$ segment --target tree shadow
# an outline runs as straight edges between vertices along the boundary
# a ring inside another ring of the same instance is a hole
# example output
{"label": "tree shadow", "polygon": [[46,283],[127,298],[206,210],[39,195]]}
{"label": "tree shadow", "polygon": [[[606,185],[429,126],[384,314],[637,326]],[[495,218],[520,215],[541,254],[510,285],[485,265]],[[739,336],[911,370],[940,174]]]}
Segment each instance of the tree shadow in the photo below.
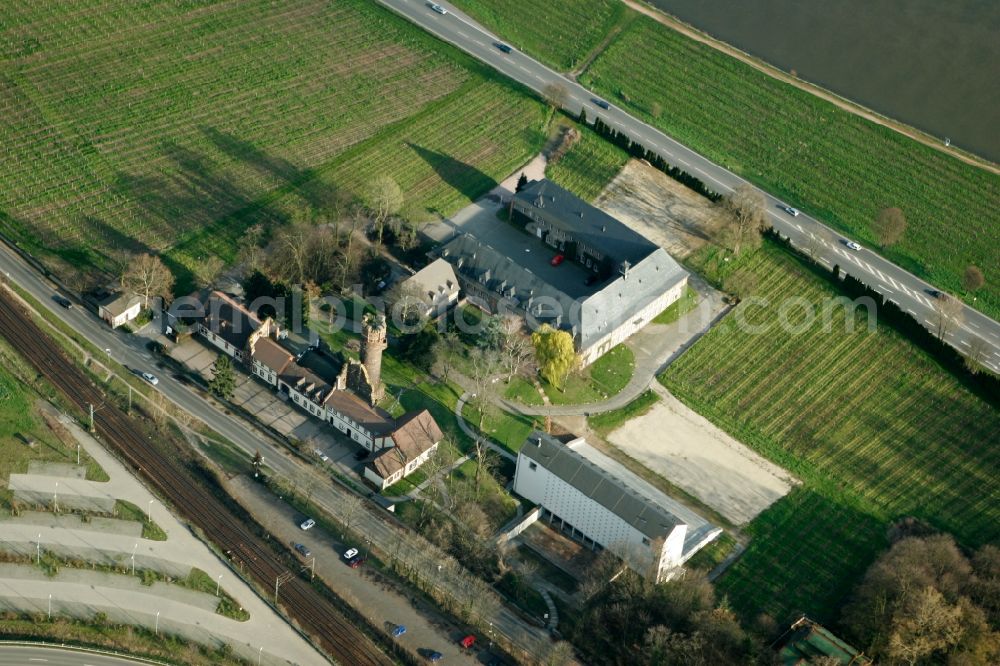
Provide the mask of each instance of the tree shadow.
{"label": "tree shadow", "polygon": [[498,185],[497,181],[477,168],[445,154],[409,142],[405,144],[416,152],[427,164],[431,166],[441,179],[450,186],[461,193],[470,200],[474,200]]}

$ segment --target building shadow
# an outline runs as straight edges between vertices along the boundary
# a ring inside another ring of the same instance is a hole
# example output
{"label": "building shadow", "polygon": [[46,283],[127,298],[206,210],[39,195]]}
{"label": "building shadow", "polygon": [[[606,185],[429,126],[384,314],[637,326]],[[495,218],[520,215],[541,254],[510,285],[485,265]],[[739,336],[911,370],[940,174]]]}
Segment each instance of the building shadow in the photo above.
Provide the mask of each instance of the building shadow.
{"label": "building shadow", "polygon": [[407,141],[406,145],[416,152],[427,164],[431,166],[440,178],[451,187],[460,192],[470,200],[475,200],[498,185],[497,181],[477,168],[450,156],[412,143]]}

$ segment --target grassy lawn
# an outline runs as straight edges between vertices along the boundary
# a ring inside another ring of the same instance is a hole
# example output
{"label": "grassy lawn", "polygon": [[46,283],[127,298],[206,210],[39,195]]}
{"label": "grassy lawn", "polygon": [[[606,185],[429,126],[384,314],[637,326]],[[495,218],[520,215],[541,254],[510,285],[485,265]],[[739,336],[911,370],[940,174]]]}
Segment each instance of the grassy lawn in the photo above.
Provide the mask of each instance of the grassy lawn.
{"label": "grassy lawn", "polygon": [[[483,427],[484,433],[491,439],[513,453],[518,452],[531,431],[539,427],[542,421],[541,417],[536,417],[537,421],[528,416],[511,414],[505,411],[495,409],[487,412]],[[474,430],[478,428],[479,418],[479,411],[472,405],[466,404],[463,409],[463,413],[467,422]]]}
{"label": "grassy lawn", "polygon": [[[516,515],[517,501],[513,499],[491,474],[480,473],[480,489],[478,499],[478,504],[490,519],[495,528],[501,527]],[[450,492],[463,492],[459,487],[463,486],[470,496],[474,496],[474,479],[478,463],[470,459],[455,468],[451,473],[452,484]]]}
{"label": "grassy lawn", "polygon": [[163,541],[167,540],[167,535],[159,525],[153,521],[147,519],[145,511],[141,509],[133,503],[120,499],[116,501],[114,513],[120,519],[142,523],[142,538],[159,541]]}
{"label": "grassy lawn", "polygon": [[327,207],[340,194],[353,195],[374,173],[393,175],[407,194],[406,211],[413,216],[447,214],[483,192],[538,149],[542,141],[543,105],[480,65],[383,8],[366,1],[273,3],[260,0],[231,4],[158,3],[120,7],[106,0],[91,0],[84,10],[71,3],[28,4],[5,14],[13,45],[23,42],[32,48],[0,48],[0,61],[6,74],[0,89],[0,104],[5,110],[0,126],[6,158],[0,166],[0,220],[7,231],[58,269],[109,267],[112,249],[165,252],[185,288],[189,269],[209,253],[232,261],[237,240],[251,223],[281,224],[294,209]]}
{"label": "grassy lawn", "polygon": [[497,34],[509,39],[513,46],[562,71],[569,71],[582,62],[585,56],[601,43],[611,30],[626,17],[626,6],[616,0],[547,0],[541,3],[534,0],[456,0],[455,5]]}
{"label": "grassy lawn", "polygon": [[[28,374],[22,376],[34,377],[37,373],[22,367],[23,362],[20,358],[15,359],[5,349],[0,358],[3,363],[0,373],[0,478],[3,482],[0,497],[4,509],[9,509],[13,496],[6,486],[11,473],[27,473],[30,462],[77,464],[77,442],[59,422],[50,422],[41,412],[35,402],[39,397],[12,373],[24,368]],[[94,481],[108,481],[108,476],[85,451],[80,450],[80,461],[86,468],[86,479]]]}
{"label": "grassy lawn", "polygon": [[725,531],[712,542],[700,550],[689,560],[684,564],[685,568],[692,569],[699,569],[708,573],[724,560],[733,550],[737,544],[736,539],[727,531]]}
{"label": "grassy lawn", "polygon": [[[995,471],[1000,463],[1000,451],[992,443],[1000,429],[1000,411],[974,394],[927,355],[888,328],[867,329],[863,310],[854,317],[854,331],[849,331],[841,309],[826,327],[819,315],[810,323],[804,319],[803,301],[816,307],[837,293],[780,248],[768,242],[761,250],[729,263],[719,262],[709,246],[693,256],[694,263],[713,278],[737,269],[749,270],[760,279],[757,294],[769,304],[746,302],[668,368],[661,380],[677,397],[745,443],[802,479],[803,486],[752,522],[750,550],[720,582],[738,608],[745,611],[801,609],[828,621],[840,596],[848,590],[884,541],[884,530],[890,521],[912,515],[954,535],[964,546],[975,547],[1000,539],[1000,483]],[[779,312],[802,330],[796,335],[781,329]],[[784,300],[794,296],[799,304],[782,311]],[[741,316],[758,330],[736,324]]]}
{"label": "grassy lawn", "polygon": [[555,164],[549,164],[546,169],[546,176],[553,181],[571,191],[587,201],[593,201],[610,181],[614,178],[629,159],[626,152],[597,135],[589,126],[585,127],[565,119],[566,124],[576,127],[580,132],[580,140]]}
{"label": "grassy lawn", "polygon": [[[986,269],[997,265],[1000,225],[995,203],[1000,196],[1000,178],[849,113],[662,26],[646,16],[632,22],[596,60],[580,80],[696,150],[839,229],[876,248],[869,224],[883,206],[900,206],[910,225],[900,244],[882,252],[893,261],[948,290],[960,292],[960,275],[970,262]],[[976,305],[993,316],[1000,314],[1000,294],[995,281],[981,291]]]}
{"label": "grassy lawn", "polygon": [[541,397],[533,383],[529,380],[523,377],[515,376],[507,385],[503,393],[505,398],[527,405],[539,406],[544,404]]}
{"label": "grassy lawn", "polygon": [[680,317],[689,312],[697,305],[698,299],[698,295],[696,291],[686,284],[682,297],[673,303],[653,319],[652,323],[661,324],[669,324],[677,321]]}
{"label": "grassy lawn", "polygon": [[620,344],[610,350],[591,365],[579,372],[571,373],[561,390],[549,384],[543,379],[539,379],[552,404],[558,405],[567,404],[583,404],[601,401],[620,392],[628,383],[634,371],[634,354],[627,346]]}
{"label": "grassy lawn", "polygon": [[588,425],[600,435],[604,437],[611,432],[631,419],[636,418],[648,412],[660,398],[651,390],[646,390],[631,402],[621,408],[593,415],[588,418]]}

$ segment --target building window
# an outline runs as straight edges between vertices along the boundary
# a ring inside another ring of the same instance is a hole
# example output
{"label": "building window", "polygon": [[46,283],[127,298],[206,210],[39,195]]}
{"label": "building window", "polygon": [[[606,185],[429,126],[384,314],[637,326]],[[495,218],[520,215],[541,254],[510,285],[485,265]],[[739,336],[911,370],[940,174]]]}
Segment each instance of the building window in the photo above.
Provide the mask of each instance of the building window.
{"label": "building window", "polygon": [[530,470],[536,470],[537,468],[537,464],[534,462],[529,462],[529,466]]}

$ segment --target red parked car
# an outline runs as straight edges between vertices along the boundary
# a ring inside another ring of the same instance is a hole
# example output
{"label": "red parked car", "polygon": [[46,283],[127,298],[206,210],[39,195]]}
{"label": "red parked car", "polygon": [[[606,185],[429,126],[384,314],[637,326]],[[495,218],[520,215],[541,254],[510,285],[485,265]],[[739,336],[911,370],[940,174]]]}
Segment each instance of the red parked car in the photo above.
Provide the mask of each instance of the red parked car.
{"label": "red parked car", "polygon": [[474,644],[476,639],[474,635],[466,635],[459,643],[463,649],[470,649]]}
{"label": "red parked car", "polygon": [[563,254],[557,254],[550,262],[552,266],[558,266],[563,262],[565,258]]}

